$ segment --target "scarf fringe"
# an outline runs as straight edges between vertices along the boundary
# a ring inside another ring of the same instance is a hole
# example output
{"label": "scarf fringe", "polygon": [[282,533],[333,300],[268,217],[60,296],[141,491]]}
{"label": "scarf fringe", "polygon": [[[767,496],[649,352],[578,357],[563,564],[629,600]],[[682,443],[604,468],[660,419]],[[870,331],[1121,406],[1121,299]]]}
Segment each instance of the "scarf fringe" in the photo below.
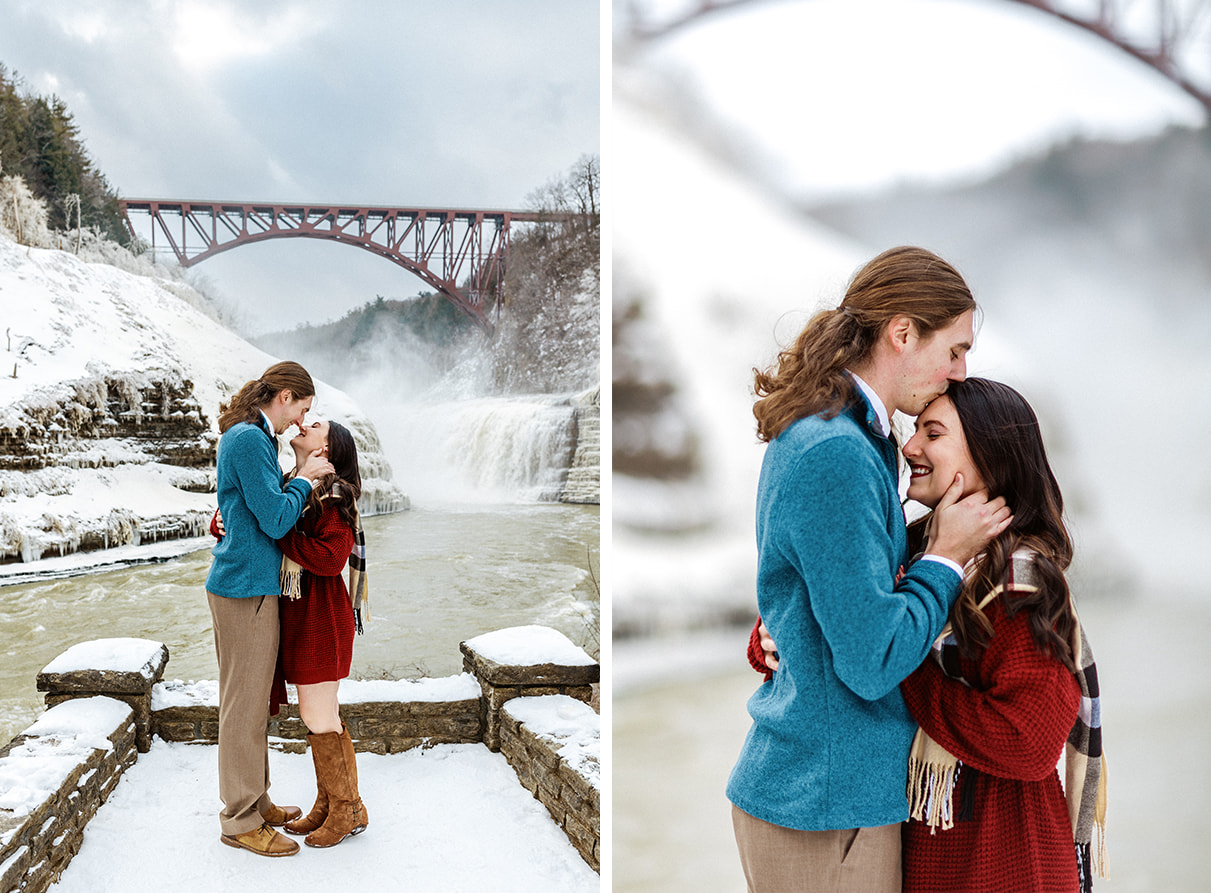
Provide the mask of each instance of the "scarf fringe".
{"label": "scarf fringe", "polygon": [[280,569],[279,578],[281,594],[293,600],[301,599],[301,581],[302,569],[300,565],[284,555]]}
{"label": "scarf fringe", "polygon": [[927,825],[930,829],[931,835],[936,834],[939,827],[943,830],[948,830],[954,826],[953,795],[958,773],[958,766],[935,763],[914,755],[909,761],[908,776],[908,790],[910,817]]}
{"label": "scarf fringe", "polygon": [[1109,879],[1104,822],[1100,820],[1094,825],[1094,841],[1075,844],[1078,873],[1080,883],[1080,893],[1092,893],[1094,877]]}

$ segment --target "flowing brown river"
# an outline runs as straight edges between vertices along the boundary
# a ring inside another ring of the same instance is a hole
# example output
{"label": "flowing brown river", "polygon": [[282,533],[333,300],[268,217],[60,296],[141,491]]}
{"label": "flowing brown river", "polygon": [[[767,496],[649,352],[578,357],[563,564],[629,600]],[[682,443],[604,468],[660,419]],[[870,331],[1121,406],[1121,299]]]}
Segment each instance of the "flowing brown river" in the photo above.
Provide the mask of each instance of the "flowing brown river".
{"label": "flowing brown river", "polygon": [[[460,641],[498,628],[534,624],[553,626],[594,656],[599,656],[599,507],[541,503],[413,510],[365,519],[372,619],[355,642],[352,675],[357,678],[444,676],[461,672]],[[30,723],[44,707],[34,679],[41,668],[72,643],[103,637],[141,637],[165,642],[171,650],[166,679],[217,679],[210,617],[203,587],[211,556],[205,549],[166,562],[0,587],[0,747]]]}

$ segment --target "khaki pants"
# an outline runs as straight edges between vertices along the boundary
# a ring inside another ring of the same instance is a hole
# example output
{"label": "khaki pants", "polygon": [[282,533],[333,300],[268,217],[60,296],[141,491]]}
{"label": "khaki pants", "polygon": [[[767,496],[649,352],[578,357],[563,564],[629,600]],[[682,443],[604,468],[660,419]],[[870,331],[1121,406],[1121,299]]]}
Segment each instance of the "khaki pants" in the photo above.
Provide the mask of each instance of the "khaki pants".
{"label": "khaki pants", "polygon": [[219,816],[223,835],[238,835],[255,829],[262,823],[261,810],[270,806],[267,728],[269,700],[276,663],[279,639],[278,600],[276,595],[235,598],[220,597],[208,592],[219,670],[219,722],[218,745],[219,791],[224,807]]}
{"label": "khaki pants", "polygon": [[901,824],[895,824],[871,828],[819,831],[794,830],[765,822],[746,813],[733,805],[732,810],[734,830],[749,893],[898,893],[902,889],[901,858]]}

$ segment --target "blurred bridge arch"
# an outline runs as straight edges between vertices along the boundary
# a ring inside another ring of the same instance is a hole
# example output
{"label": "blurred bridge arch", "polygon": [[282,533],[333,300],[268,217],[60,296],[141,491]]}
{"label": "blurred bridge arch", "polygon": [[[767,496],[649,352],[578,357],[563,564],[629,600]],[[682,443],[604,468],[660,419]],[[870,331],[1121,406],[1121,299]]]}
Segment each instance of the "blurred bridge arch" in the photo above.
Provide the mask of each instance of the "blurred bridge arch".
{"label": "blurred bridge arch", "polygon": [[[1211,114],[1211,0],[1003,0],[1031,7],[1091,33],[1159,72],[1195,99]],[[638,1],[630,3],[621,19],[619,35],[624,43],[640,44],[661,38],[715,13],[761,2],[757,0],[687,0],[669,13],[649,15]]]}

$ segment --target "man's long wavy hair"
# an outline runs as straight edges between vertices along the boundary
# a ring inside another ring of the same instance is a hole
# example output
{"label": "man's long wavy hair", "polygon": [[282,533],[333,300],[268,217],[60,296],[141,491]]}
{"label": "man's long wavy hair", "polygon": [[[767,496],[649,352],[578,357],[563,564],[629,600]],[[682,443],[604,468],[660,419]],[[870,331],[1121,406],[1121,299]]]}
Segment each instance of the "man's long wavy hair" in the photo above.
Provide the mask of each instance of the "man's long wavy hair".
{"label": "man's long wavy hair", "polygon": [[1063,517],[1063,496],[1047,459],[1037,417],[1027,401],[1014,389],[1001,383],[979,378],[969,378],[962,382],[952,383],[946,395],[954,404],[973,463],[985,482],[991,499],[1002,495],[1014,513],[1010,527],[993,540],[977,560],[952,610],[951,623],[961,653],[973,658],[987,645],[992,633],[991,623],[976,605],[988,592],[1005,581],[1013,553],[1021,548],[1034,551],[1036,593],[1012,592],[1001,596],[1010,617],[1027,610],[1032,637],[1040,650],[1057,658],[1074,670],[1071,642],[1077,622],[1064,572],[1072,561],[1073,545]]}
{"label": "man's long wavy hair", "polygon": [[295,400],[314,396],[315,388],[311,377],[301,364],[291,361],[282,361],[272,366],[263,373],[259,379],[247,382],[228,403],[221,404],[218,425],[221,434],[239,422],[257,422],[261,408],[269,403],[283,390],[289,390]]}
{"label": "man's long wavy hair", "polygon": [[791,347],[780,352],[775,366],[765,371],[754,369],[754,389],[758,399],[752,408],[758,424],[758,438],[764,442],[772,441],[797,419],[815,415],[832,418],[856,400],[853,383],[846,371],[870,358],[878,338],[892,319],[906,315],[916,326],[918,335],[924,338],[945,327],[967,311],[976,309],[976,303],[963,277],[947,262],[923,248],[903,246],[884,251],[856,272],[838,309],[821,311],[811,319]]}

